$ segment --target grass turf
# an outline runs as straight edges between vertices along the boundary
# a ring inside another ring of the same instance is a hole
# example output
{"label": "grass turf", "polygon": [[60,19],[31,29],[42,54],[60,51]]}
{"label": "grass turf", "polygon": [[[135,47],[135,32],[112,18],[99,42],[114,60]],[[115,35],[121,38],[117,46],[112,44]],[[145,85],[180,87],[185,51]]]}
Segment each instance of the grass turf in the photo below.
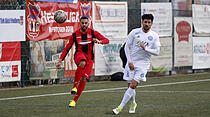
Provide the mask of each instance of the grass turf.
{"label": "grass turf", "polygon": [[[139,103],[135,114],[129,114],[128,112],[130,103],[127,104],[119,115],[112,115],[112,109],[119,105],[126,89],[107,91],[89,92],[85,92],[81,95],[75,108],[69,108],[68,105],[70,99],[73,99],[73,95],[67,94],[51,96],[36,97],[30,98],[7,100],[0,100],[0,116],[3,117],[46,117],[47,116],[54,117],[110,117],[114,116],[127,117],[127,116],[132,117],[209,117],[210,113],[210,87],[210,81],[205,81],[201,82],[198,82],[182,84],[178,84],[159,86],[154,86],[142,87],[136,88],[136,102]],[[53,94],[60,93],[69,92],[72,87],[72,83],[68,85],[61,85],[47,86],[36,88],[29,88],[6,90],[0,90],[0,99],[5,98],[18,97],[36,95]],[[197,80],[210,79],[210,73],[204,74],[197,74],[169,76],[148,78],[146,83],[140,83],[140,86],[155,84],[169,83],[178,82],[190,81]],[[87,83],[85,91],[93,90],[115,88],[123,87],[127,87],[127,82],[123,81],[112,82],[110,81],[106,81],[102,82],[93,82]]]}

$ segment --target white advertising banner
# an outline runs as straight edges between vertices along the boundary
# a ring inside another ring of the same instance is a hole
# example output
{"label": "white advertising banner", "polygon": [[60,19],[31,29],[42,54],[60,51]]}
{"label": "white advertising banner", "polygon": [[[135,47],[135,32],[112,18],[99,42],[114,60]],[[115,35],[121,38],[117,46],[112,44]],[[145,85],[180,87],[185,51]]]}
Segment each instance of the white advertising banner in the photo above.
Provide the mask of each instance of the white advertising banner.
{"label": "white advertising banner", "polygon": [[174,65],[175,67],[186,66],[192,66],[192,18],[188,17],[175,17],[174,20],[174,52]]}
{"label": "white advertising banner", "polygon": [[128,24],[128,19],[127,2],[93,2],[93,28],[98,31],[103,35],[110,40],[117,41],[115,40],[119,41],[124,42],[123,38],[126,38],[128,33],[127,34]]}
{"label": "white advertising banner", "polygon": [[0,42],[8,42],[21,41],[25,41],[25,10],[0,10],[0,36],[1,34]]}
{"label": "white advertising banner", "polygon": [[193,34],[197,35],[201,35],[205,34],[210,35],[210,5],[201,5],[193,4],[192,6],[193,25],[194,25],[195,33]]}
{"label": "white advertising banner", "polygon": [[110,75],[116,72],[121,72],[123,71],[122,66],[122,62],[119,56],[119,52],[120,48],[124,42],[127,37],[128,31],[128,13],[127,2],[92,2],[93,4],[93,16],[92,20],[93,24],[93,28],[98,31],[103,35],[110,40],[110,43],[106,45],[95,45],[95,76],[106,75]]}
{"label": "white advertising banner", "polygon": [[115,41],[111,41],[109,44],[105,45],[95,45],[95,76],[108,75],[110,75],[116,72],[122,72],[123,70],[122,66],[122,62],[119,55],[119,51],[122,45],[122,43]]}
{"label": "white advertising banner", "polygon": [[153,30],[158,33],[160,37],[167,36],[172,36],[172,7],[171,3],[141,3],[141,15],[151,13],[149,14],[153,14],[154,18],[153,24],[152,26],[152,30]]}
{"label": "white advertising banner", "polygon": [[193,37],[193,69],[201,69],[210,68],[210,37]]}
{"label": "white advertising banner", "polygon": [[160,38],[161,47],[160,50],[160,54],[157,56],[152,56],[151,62],[152,61],[151,65],[152,71],[156,72],[163,71],[170,71],[172,68],[172,39],[171,37],[168,37],[164,38]]}
{"label": "white advertising banner", "polygon": [[21,61],[7,61],[3,62],[0,62],[0,82],[5,82],[16,81],[20,81],[21,71]]}

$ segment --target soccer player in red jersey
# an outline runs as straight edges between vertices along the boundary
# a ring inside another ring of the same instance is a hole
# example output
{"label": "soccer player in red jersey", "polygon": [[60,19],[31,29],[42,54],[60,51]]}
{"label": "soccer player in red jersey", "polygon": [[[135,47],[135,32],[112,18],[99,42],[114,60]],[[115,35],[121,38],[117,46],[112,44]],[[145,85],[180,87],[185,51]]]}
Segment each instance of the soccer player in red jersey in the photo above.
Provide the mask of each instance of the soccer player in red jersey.
{"label": "soccer player in red jersey", "polygon": [[[109,42],[110,41],[98,32],[90,28],[88,28],[89,24],[89,20],[88,17],[81,17],[80,20],[80,26],[81,28],[76,31],[70,36],[69,41],[69,42],[64,49],[60,57],[59,61],[56,66],[58,70],[59,69],[61,68],[61,63],[64,59],[66,55],[67,55],[73,44],[74,43],[75,43],[76,49],[74,56],[74,60],[77,66],[77,69],[75,73],[74,85],[72,90],[71,92],[72,94],[76,94],[73,100],[70,101],[69,106],[70,107],[75,107],[77,101],[79,97],[84,89],[86,82],[87,78],[88,80],[92,69],[94,56],[93,49],[94,43],[101,44],[108,44]],[[77,88],[77,86],[78,82],[79,84]]]}

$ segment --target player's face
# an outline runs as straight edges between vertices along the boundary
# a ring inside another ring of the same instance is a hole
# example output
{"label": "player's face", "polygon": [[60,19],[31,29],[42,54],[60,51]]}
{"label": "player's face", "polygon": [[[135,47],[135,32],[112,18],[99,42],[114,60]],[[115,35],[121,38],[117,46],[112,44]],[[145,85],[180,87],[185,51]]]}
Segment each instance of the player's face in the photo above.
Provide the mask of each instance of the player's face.
{"label": "player's face", "polygon": [[148,32],[150,29],[152,25],[152,20],[150,19],[144,19],[142,22],[144,32]]}
{"label": "player's face", "polygon": [[87,31],[89,24],[89,20],[87,19],[82,19],[80,22],[80,26],[82,31],[85,32]]}

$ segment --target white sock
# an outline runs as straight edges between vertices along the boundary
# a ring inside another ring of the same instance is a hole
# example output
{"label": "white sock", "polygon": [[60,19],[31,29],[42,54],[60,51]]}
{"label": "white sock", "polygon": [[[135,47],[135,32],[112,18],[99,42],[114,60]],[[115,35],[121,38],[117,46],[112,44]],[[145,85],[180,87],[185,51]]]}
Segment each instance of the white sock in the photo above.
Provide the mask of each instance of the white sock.
{"label": "white sock", "polygon": [[136,102],[135,101],[136,91],[134,90],[133,92],[133,96],[130,98],[132,99],[130,99],[132,104]]}
{"label": "white sock", "polygon": [[125,93],[121,103],[119,106],[122,108],[126,105],[126,103],[130,100],[133,95],[135,90],[129,87]]}

